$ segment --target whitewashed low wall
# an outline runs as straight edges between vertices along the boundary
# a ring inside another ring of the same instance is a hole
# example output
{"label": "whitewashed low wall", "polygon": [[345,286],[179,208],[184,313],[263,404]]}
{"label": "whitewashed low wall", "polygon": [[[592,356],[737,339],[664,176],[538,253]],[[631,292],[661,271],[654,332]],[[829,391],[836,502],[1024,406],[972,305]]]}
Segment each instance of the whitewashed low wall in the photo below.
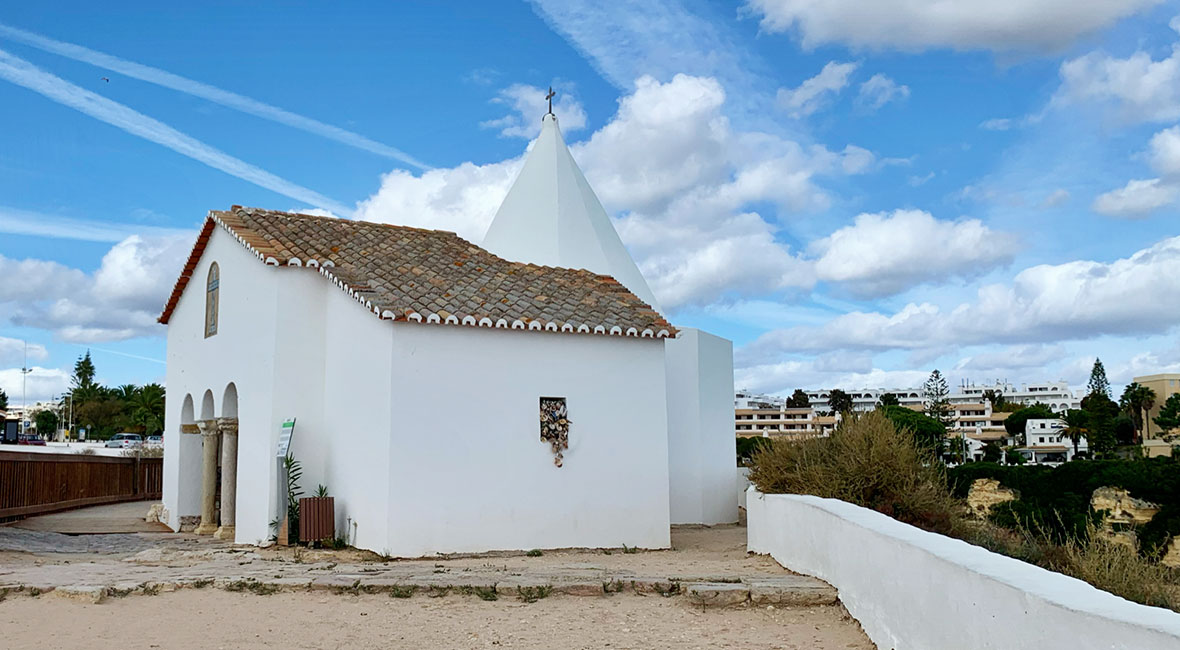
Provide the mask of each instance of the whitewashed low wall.
{"label": "whitewashed low wall", "polygon": [[1133,603],[1076,580],[951,538],[923,531],[871,510],[836,500],[800,495],[763,495],[751,487],[747,495],[748,550],[768,554],[786,568],[823,579],[837,588],[842,602],[881,650],[936,650],[1095,649],[1160,650],[1180,648],[1180,613]]}

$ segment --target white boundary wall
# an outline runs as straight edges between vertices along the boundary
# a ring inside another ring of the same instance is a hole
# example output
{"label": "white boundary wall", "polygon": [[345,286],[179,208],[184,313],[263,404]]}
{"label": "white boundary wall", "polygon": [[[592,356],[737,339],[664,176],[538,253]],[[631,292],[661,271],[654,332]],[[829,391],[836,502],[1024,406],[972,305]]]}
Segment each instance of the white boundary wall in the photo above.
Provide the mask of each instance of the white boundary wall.
{"label": "white boundary wall", "polygon": [[819,577],[837,588],[842,602],[880,649],[915,649],[1010,650],[1023,648],[1084,650],[1093,649],[1161,650],[1180,648],[1180,614],[1163,609],[1135,604],[1077,580],[969,544],[907,525],[874,511],[836,500],[803,495],[763,495],[751,487],[747,495],[748,550],[768,554],[788,569]]}

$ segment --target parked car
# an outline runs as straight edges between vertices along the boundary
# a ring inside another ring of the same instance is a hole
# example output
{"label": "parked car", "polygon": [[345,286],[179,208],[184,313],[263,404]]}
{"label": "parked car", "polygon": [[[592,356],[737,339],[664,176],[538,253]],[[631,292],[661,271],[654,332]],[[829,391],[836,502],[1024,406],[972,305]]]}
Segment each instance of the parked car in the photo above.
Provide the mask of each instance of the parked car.
{"label": "parked car", "polygon": [[21,434],[19,437],[18,444],[23,445],[42,446],[46,446],[46,442],[37,436],[29,434]]}
{"label": "parked car", "polygon": [[154,447],[163,447],[163,440],[162,435],[153,435],[147,437],[145,442],[145,446]]}
{"label": "parked car", "polygon": [[142,446],[143,442],[143,438],[139,434],[125,433],[120,433],[113,436],[106,442],[105,447],[110,448],[132,448]]}

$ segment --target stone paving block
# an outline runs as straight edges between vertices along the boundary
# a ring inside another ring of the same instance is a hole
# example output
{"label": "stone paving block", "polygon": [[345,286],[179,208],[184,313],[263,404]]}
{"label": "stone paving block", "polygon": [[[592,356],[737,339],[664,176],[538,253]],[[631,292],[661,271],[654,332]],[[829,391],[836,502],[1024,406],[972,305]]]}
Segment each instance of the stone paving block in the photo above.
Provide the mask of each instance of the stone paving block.
{"label": "stone paving block", "polygon": [[314,578],[310,583],[309,588],[313,590],[350,590],[358,586],[364,576],[355,574],[333,574]]}
{"label": "stone paving block", "polygon": [[828,584],[810,576],[779,576],[773,577],[752,578],[746,581],[749,587],[751,600],[755,605],[770,605],[805,606],[834,604],[838,599],[837,589]]}
{"label": "stone paving block", "polygon": [[571,596],[602,596],[606,593],[604,589],[602,581],[589,582],[587,581],[579,582],[562,582],[553,584],[553,593]]}
{"label": "stone paving block", "polygon": [[108,595],[108,590],[106,587],[93,585],[68,585],[59,587],[50,592],[58,597],[93,604],[98,604],[104,601]]}
{"label": "stone paving block", "polygon": [[714,583],[698,583],[685,584],[683,590],[691,603],[707,607],[728,607],[742,605],[748,600],[750,593],[749,587],[745,584],[728,582]]}
{"label": "stone paving block", "polygon": [[629,578],[628,583],[634,592],[640,594],[658,594],[664,596],[671,596],[679,594],[681,590],[681,582],[665,578],[643,577]]}

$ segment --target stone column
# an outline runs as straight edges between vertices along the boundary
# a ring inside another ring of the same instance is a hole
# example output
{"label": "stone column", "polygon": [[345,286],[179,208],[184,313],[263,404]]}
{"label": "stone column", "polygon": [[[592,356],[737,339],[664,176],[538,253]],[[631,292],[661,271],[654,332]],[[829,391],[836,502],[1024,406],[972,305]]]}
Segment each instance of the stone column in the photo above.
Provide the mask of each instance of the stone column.
{"label": "stone column", "polygon": [[220,526],[214,534],[214,538],[233,541],[235,537],[236,505],[236,481],[238,434],[238,418],[218,418],[217,427],[221,435],[221,481]]}
{"label": "stone column", "polygon": [[201,522],[195,532],[200,535],[213,534],[217,529],[217,514],[215,510],[217,485],[218,445],[220,434],[215,419],[197,421],[202,438],[203,454],[202,496]]}

